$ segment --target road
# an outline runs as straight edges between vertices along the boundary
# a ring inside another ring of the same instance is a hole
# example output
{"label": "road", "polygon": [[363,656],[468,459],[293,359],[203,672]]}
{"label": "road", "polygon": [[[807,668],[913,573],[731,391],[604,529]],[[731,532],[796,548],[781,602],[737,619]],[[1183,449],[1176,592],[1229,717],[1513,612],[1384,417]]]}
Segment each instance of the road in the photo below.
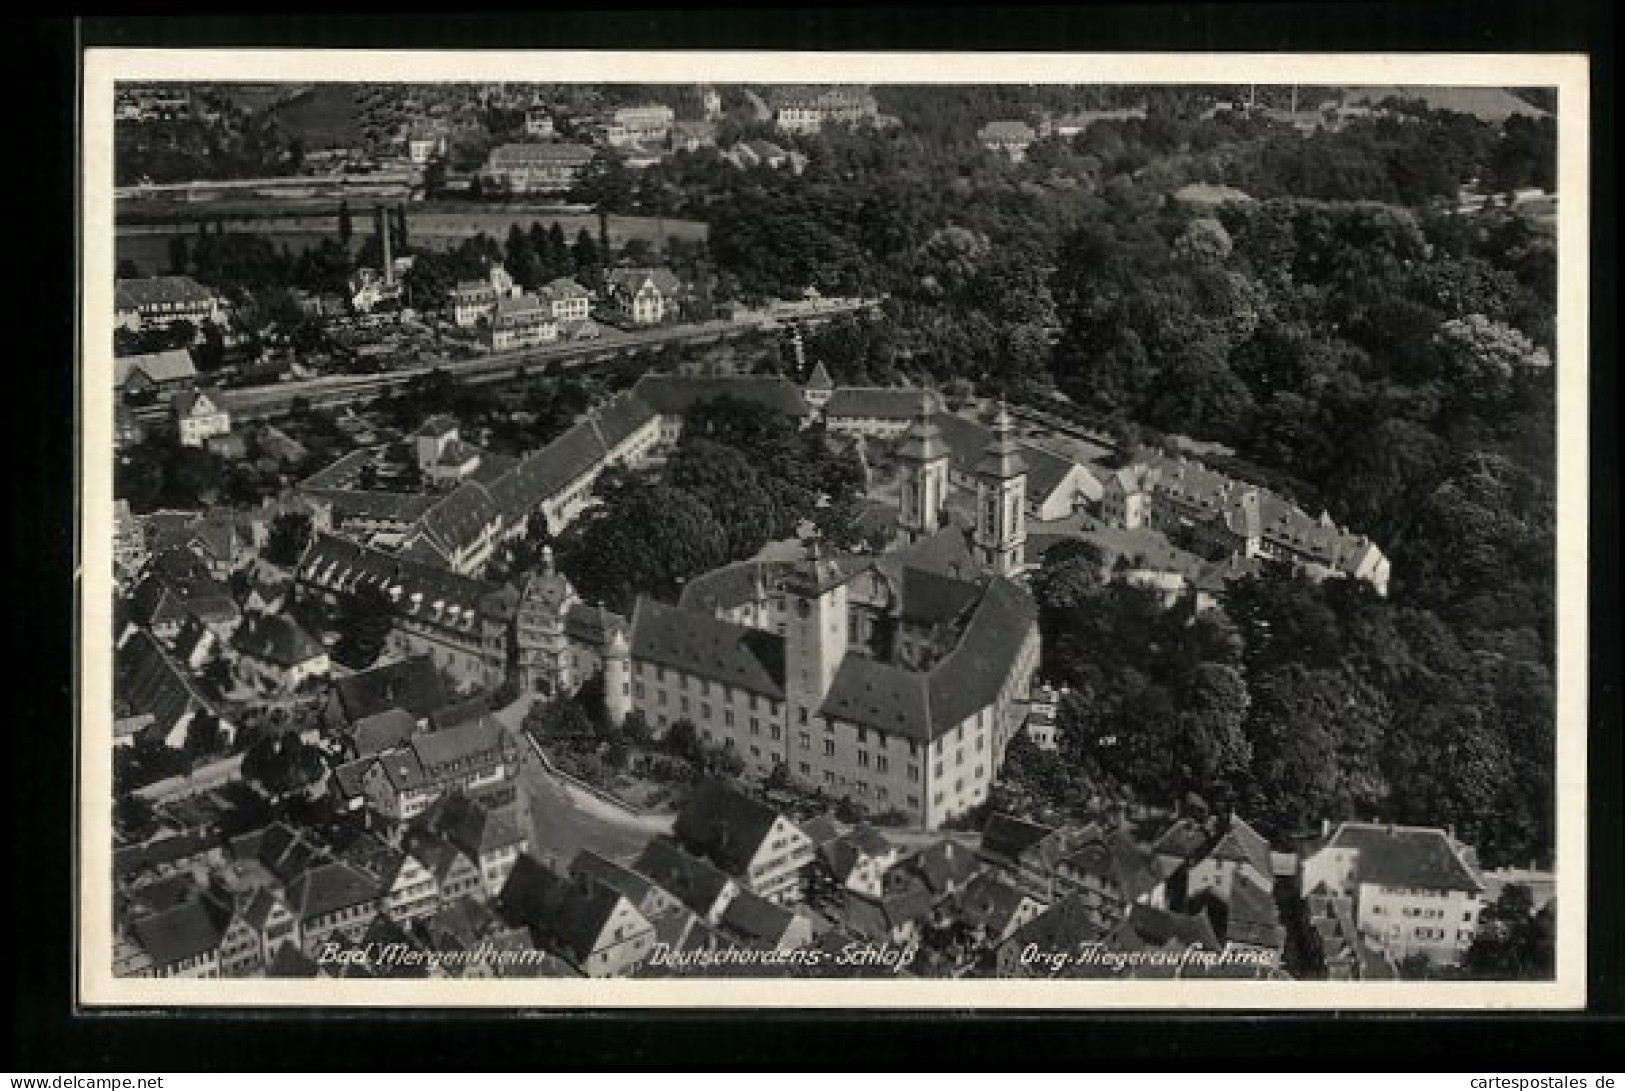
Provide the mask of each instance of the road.
{"label": "road", "polygon": [[[373,375],[335,375],[220,391],[235,420],[253,420],[284,415],[301,397],[314,406],[336,406],[366,400],[385,394],[437,369],[465,383],[499,382],[514,377],[518,369],[535,367],[553,361],[573,365],[608,359],[627,352],[646,351],[678,343],[703,343],[739,337],[760,328],[764,321],[790,320],[818,322],[873,306],[873,300],[822,300],[783,305],[748,317],[630,331],[608,330],[600,339],[582,342],[562,342],[530,348],[491,353],[465,360],[441,360]],[[167,417],[167,408],[161,404],[135,410],[137,418],[148,423]]]}
{"label": "road", "polygon": [[522,822],[530,841],[530,853],[541,860],[565,869],[583,848],[623,864],[630,864],[654,836],[671,832],[674,815],[640,815],[618,807],[563,780],[545,767],[527,736],[521,743],[522,759],[518,794]]}

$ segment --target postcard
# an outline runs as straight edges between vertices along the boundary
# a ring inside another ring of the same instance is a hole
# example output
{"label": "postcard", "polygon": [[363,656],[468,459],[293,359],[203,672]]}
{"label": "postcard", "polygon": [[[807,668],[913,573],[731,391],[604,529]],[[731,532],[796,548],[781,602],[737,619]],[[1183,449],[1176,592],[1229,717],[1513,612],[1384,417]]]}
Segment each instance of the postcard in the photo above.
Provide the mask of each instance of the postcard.
{"label": "postcard", "polygon": [[1584,57],[1527,55],[967,54],[90,49],[84,65],[77,962],[82,1007],[898,1008],[921,1009],[1572,1009],[1585,1005],[1588,83]]}

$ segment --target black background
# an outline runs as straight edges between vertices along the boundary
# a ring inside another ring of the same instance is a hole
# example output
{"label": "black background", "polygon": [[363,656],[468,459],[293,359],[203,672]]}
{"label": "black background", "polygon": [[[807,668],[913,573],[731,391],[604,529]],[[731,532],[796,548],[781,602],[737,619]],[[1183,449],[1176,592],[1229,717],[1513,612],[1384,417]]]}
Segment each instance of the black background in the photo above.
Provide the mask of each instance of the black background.
{"label": "black background", "polygon": [[[4,384],[8,568],[3,720],[11,751],[7,950],[13,1013],[6,1069],[49,1073],[103,1071],[651,1068],[1165,1068],[1547,1070],[1590,1074],[1619,1067],[1625,1033],[1622,897],[1618,540],[1612,11],[1608,2],[1411,2],[1100,5],[1040,9],[908,8],[570,12],[431,15],[113,16],[10,22],[11,135],[5,167],[13,190]],[[1590,1013],[1583,1015],[940,1013],[661,1013],[251,1012],[78,1014],[73,995],[74,544],[75,540],[76,189],[78,50],[86,45],[251,47],[989,50],[1445,51],[1584,52],[1592,55],[1592,426],[1590,742]]]}

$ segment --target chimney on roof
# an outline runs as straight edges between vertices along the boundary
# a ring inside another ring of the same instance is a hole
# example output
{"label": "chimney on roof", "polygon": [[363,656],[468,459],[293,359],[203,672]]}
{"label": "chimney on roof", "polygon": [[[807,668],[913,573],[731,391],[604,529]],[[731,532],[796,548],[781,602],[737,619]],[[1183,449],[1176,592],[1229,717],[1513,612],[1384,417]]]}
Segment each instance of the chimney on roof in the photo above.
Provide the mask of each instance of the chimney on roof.
{"label": "chimney on roof", "polygon": [[1325,838],[1329,837],[1331,830],[1331,824],[1329,819],[1323,818],[1321,821],[1321,837]]}

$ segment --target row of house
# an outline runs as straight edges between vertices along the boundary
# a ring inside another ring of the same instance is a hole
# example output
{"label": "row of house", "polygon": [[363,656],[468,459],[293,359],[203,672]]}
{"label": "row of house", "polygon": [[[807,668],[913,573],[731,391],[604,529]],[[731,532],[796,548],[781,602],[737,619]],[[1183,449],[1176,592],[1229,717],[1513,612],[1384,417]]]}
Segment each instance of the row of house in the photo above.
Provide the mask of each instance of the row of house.
{"label": "row of house", "polygon": [[444,931],[457,932],[460,919],[483,916],[484,903],[500,891],[528,843],[508,808],[493,809],[460,794],[448,794],[407,824],[378,833],[355,823],[324,835],[280,823],[231,836],[208,835],[188,838],[182,855],[154,875],[151,852],[130,849],[114,856],[120,930],[115,947],[115,972],[122,976],[177,978],[313,975],[329,946],[362,944],[370,937],[408,938],[407,928],[424,940]]}
{"label": "row of house", "polygon": [[1314,576],[1334,575],[1363,580],[1385,596],[1390,574],[1390,561],[1371,539],[1348,530],[1323,512],[1318,519],[1272,491],[1226,476],[1187,456],[1141,451],[1126,465],[1107,476],[1102,486],[1101,511],[1105,525],[1129,530],[1148,526],[1212,559],[1236,556],[1284,561]]}

